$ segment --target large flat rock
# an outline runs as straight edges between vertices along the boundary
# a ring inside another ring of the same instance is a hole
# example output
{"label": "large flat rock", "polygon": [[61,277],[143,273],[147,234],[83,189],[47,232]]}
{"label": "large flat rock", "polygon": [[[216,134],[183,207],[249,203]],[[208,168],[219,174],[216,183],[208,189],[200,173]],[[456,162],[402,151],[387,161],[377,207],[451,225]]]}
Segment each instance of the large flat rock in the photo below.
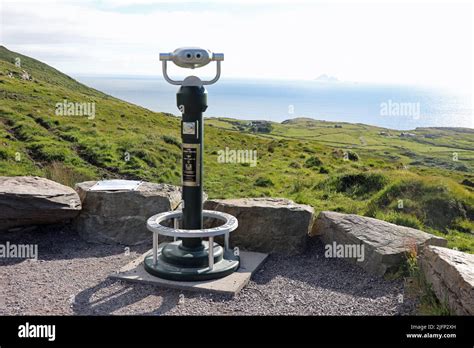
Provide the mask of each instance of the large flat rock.
{"label": "large flat rock", "polygon": [[450,249],[434,246],[430,246],[424,249],[419,259],[420,265],[426,277],[437,297],[442,303],[446,303],[453,312],[459,315],[474,315],[474,255]]}
{"label": "large flat rock", "polygon": [[29,176],[19,176],[15,177],[0,177],[0,230],[6,230],[15,227],[34,225],[51,224],[63,222],[73,218],[78,215],[81,209],[81,203],[78,195],[74,189],[44,178]]}
{"label": "large flat rock", "polygon": [[364,255],[363,259],[351,257],[345,257],[346,260],[357,264],[369,272],[374,274],[383,275],[388,272],[396,270],[406,259],[406,253],[415,247],[419,250],[428,245],[446,246],[447,242],[445,239],[425,232],[404,226],[400,226],[376,219],[352,214],[346,214],[328,211],[322,211],[318,217],[311,232],[311,236],[319,236],[326,245],[338,245],[358,247],[359,245],[364,247]]}
{"label": "large flat rock", "polygon": [[76,189],[82,201],[83,210],[75,221],[75,227],[82,238],[90,242],[129,245],[134,245],[152,240],[152,234],[147,230],[146,223],[147,219],[153,215],[175,209],[181,201],[181,188],[171,185],[145,182],[140,185],[137,190],[116,190],[90,191],[91,187],[96,184],[96,180],[76,184]]}
{"label": "large flat rock", "polygon": [[204,203],[205,209],[225,212],[237,217],[239,224],[238,229],[231,233],[230,242],[232,247],[238,247],[243,250],[256,251],[266,253],[276,253],[284,255],[292,255],[302,253],[307,245],[308,235],[314,220],[314,211],[312,207],[305,205],[297,204],[290,200],[281,198],[243,198],[239,199],[209,200]]}

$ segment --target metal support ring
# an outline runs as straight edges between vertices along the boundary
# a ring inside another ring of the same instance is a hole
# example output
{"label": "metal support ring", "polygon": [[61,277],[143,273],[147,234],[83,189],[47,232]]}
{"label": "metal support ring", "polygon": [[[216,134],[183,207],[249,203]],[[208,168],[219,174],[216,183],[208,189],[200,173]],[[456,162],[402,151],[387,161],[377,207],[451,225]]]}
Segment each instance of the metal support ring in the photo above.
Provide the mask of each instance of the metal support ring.
{"label": "metal support ring", "polygon": [[151,217],[147,221],[147,228],[152,232],[156,232],[162,235],[174,237],[189,238],[194,238],[213,237],[227,234],[234,231],[238,226],[238,220],[232,215],[225,213],[216,211],[204,210],[203,213],[203,217],[213,218],[224,222],[224,224],[217,227],[204,229],[194,230],[175,228],[168,227],[161,224],[164,221],[176,218],[182,218],[183,213],[181,209],[180,211],[173,211],[157,214]]}
{"label": "metal support ring", "polygon": [[[209,269],[213,270],[214,264],[214,236],[224,235],[225,244],[224,248],[227,252],[229,248],[229,234],[238,228],[238,221],[233,215],[217,211],[203,210],[203,217],[214,218],[224,222],[223,225],[213,228],[196,230],[178,229],[178,219],[182,218],[183,212],[180,210],[157,214],[149,218],[147,222],[147,227],[153,234],[153,247],[152,251],[153,255],[153,266],[157,266],[158,248],[158,234],[174,237],[175,241],[177,237],[187,238],[198,237],[208,237],[209,239],[208,246],[209,244]],[[161,223],[171,219],[173,219],[173,228],[162,225]]]}

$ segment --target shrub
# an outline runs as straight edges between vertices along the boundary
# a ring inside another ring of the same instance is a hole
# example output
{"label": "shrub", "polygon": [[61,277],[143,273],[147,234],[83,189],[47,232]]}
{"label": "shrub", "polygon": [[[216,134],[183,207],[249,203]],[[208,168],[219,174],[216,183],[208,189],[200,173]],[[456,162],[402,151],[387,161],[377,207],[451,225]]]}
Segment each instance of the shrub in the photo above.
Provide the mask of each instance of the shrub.
{"label": "shrub", "polygon": [[267,148],[268,152],[273,153],[274,153],[276,145],[274,142],[271,142],[268,146]]}
{"label": "shrub", "polygon": [[257,178],[254,185],[260,187],[267,187],[274,186],[274,185],[271,179],[263,177],[258,177],[260,178]]}
{"label": "shrub", "polygon": [[8,152],[4,149],[0,148],[0,160],[6,160],[10,157],[9,156]]}
{"label": "shrub", "polygon": [[474,182],[468,179],[464,179],[461,183],[461,184],[469,187],[474,188]]}
{"label": "shrub", "polygon": [[423,226],[422,222],[415,216],[404,213],[394,212],[390,212],[386,214],[379,214],[378,213],[377,218],[394,224],[403,226],[410,227],[421,230]]}
{"label": "shrub", "polygon": [[291,162],[289,165],[289,167],[297,169],[300,169],[301,167],[301,165],[299,163],[295,162]]}
{"label": "shrub", "polygon": [[322,165],[323,163],[319,158],[315,156],[311,156],[306,160],[305,165],[306,168],[312,168],[317,167]]}
{"label": "shrub", "polygon": [[474,235],[474,222],[470,220],[458,217],[453,221],[452,226],[455,229],[461,232],[469,233],[473,233]]}
{"label": "shrub", "polygon": [[362,198],[368,194],[381,190],[387,183],[387,179],[381,173],[358,173],[344,174],[337,177],[333,179],[333,185],[336,191],[348,195],[353,196],[357,196],[360,198]]}
{"label": "shrub", "polygon": [[416,294],[419,302],[417,310],[418,313],[424,315],[452,315],[451,311],[447,302],[440,302],[437,297],[432,288],[432,285],[427,280],[418,263],[418,250],[415,243],[413,242],[408,245],[408,250],[405,254],[405,261],[395,275],[395,277],[400,276],[400,275],[408,278],[407,286],[407,290],[409,293]]}
{"label": "shrub", "polygon": [[46,178],[70,187],[74,187],[76,183],[93,179],[93,175],[88,175],[77,171],[67,166],[60,162],[55,161],[50,164],[44,168]]}
{"label": "shrub", "polygon": [[328,169],[324,167],[320,167],[319,172],[321,174],[328,174],[329,172],[329,170]]}
{"label": "shrub", "polygon": [[302,191],[310,186],[310,183],[307,181],[298,178],[294,181],[293,185],[291,194],[292,193],[298,193]]}
{"label": "shrub", "polygon": [[179,141],[176,137],[167,135],[163,135],[162,138],[167,144],[169,144],[177,146],[179,148],[181,148],[181,141]]}
{"label": "shrub", "polygon": [[347,158],[351,161],[359,161],[359,156],[356,152],[352,151],[351,152],[350,150],[346,152],[347,156]]}
{"label": "shrub", "polygon": [[464,172],[468,172],[471,170],[464,164],[460,164],[456,165],[454,169],[458,171]]}
{"label": "shrub", "polygon": [[[397,201],[401,199],[404,203],[404,213],[409,213],[413,215],[426,226],[434,228],[440,231],[446,232],[451,226],[455,228],[458,222],[464,220],[472,220],[474,215],[472,207],[472,199],[464,190],[459,188],[459,184],[449,184],[445,181],[434,180],[429,178],[413,177],[405,178],[393,183],[380,192],[368,205],[368,215],[373,214],[378,211],[383,211],[395,206]],[[410,204],[405,204],[405,202],[410,202]]]}

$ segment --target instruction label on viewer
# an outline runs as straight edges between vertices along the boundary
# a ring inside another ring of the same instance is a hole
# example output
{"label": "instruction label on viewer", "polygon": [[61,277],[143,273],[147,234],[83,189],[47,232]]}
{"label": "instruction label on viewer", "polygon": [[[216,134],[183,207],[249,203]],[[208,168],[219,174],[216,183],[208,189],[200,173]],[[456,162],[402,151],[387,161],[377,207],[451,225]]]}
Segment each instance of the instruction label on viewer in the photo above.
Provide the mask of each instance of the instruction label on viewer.
{"label": "instruction label on viewer", "polygon": [[200,176],[200,167],[199,169],[200,161],[199,144],[183,144],[183,161],[182,176],[183,186],[199,186]]}

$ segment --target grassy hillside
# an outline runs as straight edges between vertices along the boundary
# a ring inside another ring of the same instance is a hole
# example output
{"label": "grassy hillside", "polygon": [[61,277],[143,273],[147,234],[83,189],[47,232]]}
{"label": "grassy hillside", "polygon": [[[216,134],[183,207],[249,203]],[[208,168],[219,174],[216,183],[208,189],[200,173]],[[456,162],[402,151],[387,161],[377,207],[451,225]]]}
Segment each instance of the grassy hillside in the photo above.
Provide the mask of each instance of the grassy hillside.
{"label": "grassy hillside", "polygon": [[[472,185],[474,181],[474,130],[451,128],[427,128],[410,131],[408,136],[400,136],[400,132],[366,125],[317,121],[309,119],[297,119],[282,123],[272,123],[269,133],[255,133],[246,121],[221,118],[206,119],[205,134],[205,189],[211,198],[280,196],[311,205],[318,211],[325,209],[363,214],[414,227],[445,236],[450,246],[474,253],[474,197]],[[128,178],[180,184],[180,119],[169,114],[157,113],[117,99],[83,85],[43,63],[0,47],[0,175],[40,175],[70,185],[83,180],[103,178]],[[252,166],[247,163],[218,163],[219,151],[227,147],[234,150],[257,150],[258,166]],[[56,104],[64,102],[95,103],[95,117],[55,115]],[[21,62],[21,67],[14,66],[17,56]]]}

